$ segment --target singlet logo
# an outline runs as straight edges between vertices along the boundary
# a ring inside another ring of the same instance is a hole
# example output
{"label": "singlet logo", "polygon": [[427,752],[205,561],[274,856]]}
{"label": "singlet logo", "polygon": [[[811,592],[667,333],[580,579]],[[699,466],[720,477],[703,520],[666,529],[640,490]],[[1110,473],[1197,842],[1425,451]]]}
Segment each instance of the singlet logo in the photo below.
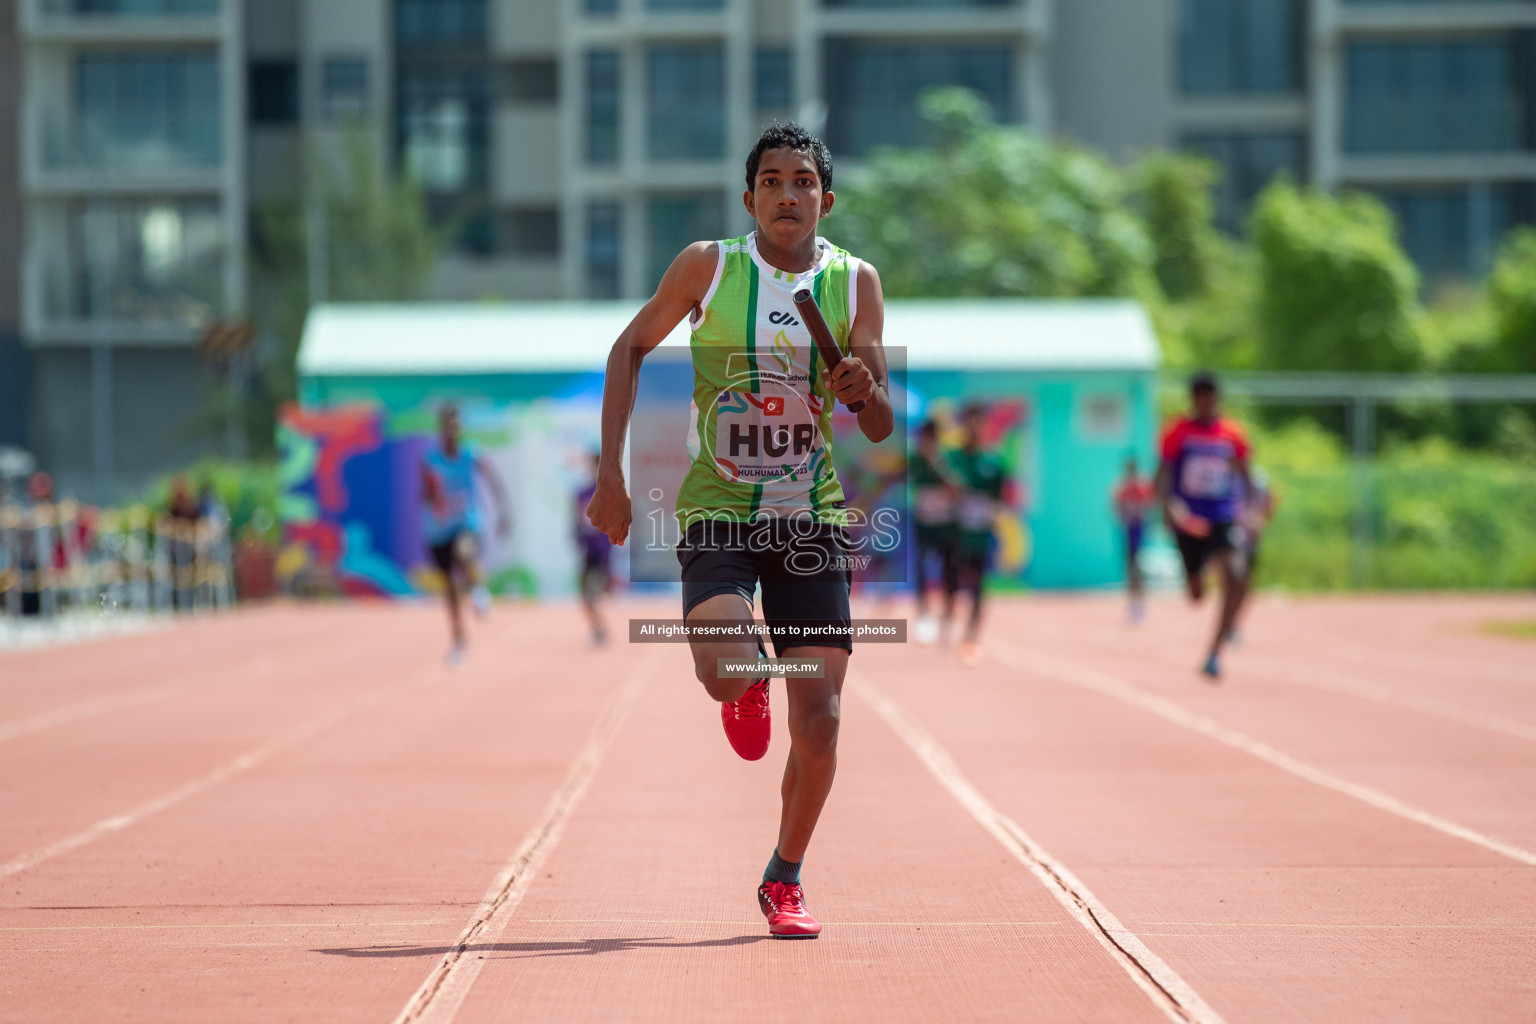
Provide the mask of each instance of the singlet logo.
{"label": "singlet logo", "polygon": [[776,310],[769,313],[768,320],[775,325],[798,325],[799,321],[790,313]]}
{"label": "singlet logo", "polygon": [[772,354],[780,369],[780,376],[787,381],[795,368],[794,364],[796,352],[796,346],[789,340],[785,331],[781,330],[776,333],[773,342]]}

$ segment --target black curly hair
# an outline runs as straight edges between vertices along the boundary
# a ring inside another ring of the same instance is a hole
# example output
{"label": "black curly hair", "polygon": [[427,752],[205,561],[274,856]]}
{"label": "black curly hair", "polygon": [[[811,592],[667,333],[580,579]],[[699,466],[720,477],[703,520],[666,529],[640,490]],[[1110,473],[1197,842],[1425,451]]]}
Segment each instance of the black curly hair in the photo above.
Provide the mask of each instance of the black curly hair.
{"label": "black curly hair", "polygon": [[775,122],[762,133],[746,160],[746,184],[748,192],[755,190],[755,180],[763,153],[771,149],[782,148],[806,151],[815,163],[824,193],[832,189],[833,167],[830,152],[823,141],[798,124],[791,122]]}

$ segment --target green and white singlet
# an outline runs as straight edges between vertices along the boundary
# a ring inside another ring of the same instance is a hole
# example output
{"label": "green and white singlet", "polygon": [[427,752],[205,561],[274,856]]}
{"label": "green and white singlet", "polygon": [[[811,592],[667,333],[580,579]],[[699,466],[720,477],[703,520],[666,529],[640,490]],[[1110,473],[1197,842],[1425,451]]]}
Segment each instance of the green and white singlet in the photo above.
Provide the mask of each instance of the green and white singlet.
{"label": "green and white singlet", "polygon": [[796,290],[809,286],[841,351],[848,354],[850,329],[856,314],[857,258],[817,237],[817,264],[805,273],[793,274],[770,266],[759,253],[755,233],[718,243],[719,256],[714,279],[699,308],[690,315],[694,389],[687,445],[692,462],[678,494],[677,517],[684,531],[693,522],[711,519],[747,522],[760,515],[811,516],[818,522],[847,526],[844,495],[833,465],[831,423],[834,400],[824,364],[791,298]]}

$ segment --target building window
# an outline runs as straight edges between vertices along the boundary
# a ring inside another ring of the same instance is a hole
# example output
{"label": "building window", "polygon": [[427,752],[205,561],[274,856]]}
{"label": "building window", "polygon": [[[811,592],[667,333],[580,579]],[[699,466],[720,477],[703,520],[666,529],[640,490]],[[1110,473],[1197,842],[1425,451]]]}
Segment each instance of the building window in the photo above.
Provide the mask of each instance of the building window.
{"label": "building window", "polygon": [[212,54],[96,51],[80,54],[77,66],[77,121],[66,129],[67,134],[55,140],[75,162],[126,169],[136,166],[190,165],[209,168],[221,160],[220,83],[216,58]]}
{"label": "building window", "polygon": [[617,202],[596,202],[588,204],[586,211],[586,247],[587,297],[594,299],[612,299],[620,296],[621,208]]}
{"label": "building window", "polygon": [[1371,189],[1396,217],[1401,242],[1427,279],[1478,278],[1489,272],[1494,254],[1504,234],[1519,221],[1516,186],[1479,182],[1447,187],[1391,188]]}
{"label": "building window", "polygon": [[225,230],[218,202],[209,200],[76,201],[68,207],[65,244],[57,262],[45,267],[45,307],[50,318],[104,317],[111,319],[172,322],[199,326],[216,318],[224,308]]}
{"label": "building window", "polygon": [[459,70],[442,67],[412,67],[400,69],[396,128],[405,170],[431,192],[455,192],[485,185],[488,179],[489,119],[488,79],[482,68]]}
{"label": "building window", "polygon": [[649,99],[648,154],[653,160],[714,159],[724,156],[726,125],[723,48],[716,44],[655,46],[648,53],[648,95]]}
{"label": "building window", "polygon": [[609,51],[587,53],[586,63],[587,107],[586,128],[586,160],[591,165],[610,165],[618,162],[619,147],[620,77],[620,59],[618,53]]}
{"label": "building window", "polygon": [[511,60],[504,68],[502,95],[511,103],[529,105],[548,105],[558,101],[559,70],[557,61],[550,59]]}
{"label": "building window", "polygon": [[830,103],[827,134],[834,151],[860,157],[878,146],[913,146],[927,143],[926,127],[918,109],[919,98],[929,88],[958,85],[976,91],[991,107],[999,121],[1015,120],[1013,50],[1009,46],[985,44],[899,44],[830,37],[825,45],[826,94]]}
{"label": "building window", "polygon": [[327,58],[322,66],[322,111],[326,120],[337,121],[365,117],[370,109],[369,65],[365,59],[349,58]]}
{"label": "building window", "polygon": [[648,259],[649,287],[655,287],[678,254],[691,243],[702,240],[718,240],[724,233],[725,220],[723,203],[719,195],[711,197],[689,196],[668,196],[652,198],[649,203]]}
{"label": "building window", "polygon": [[1227,133],[1223,134],[1193,134],[1184,136],[1183,147],[1210,158],[1220,168],[1220,178],[1215,189],[1216,222],[1224,230],[1233,234],[1240,234],[1257,196],[1275,176],[1284,173],[1299,181],[1305,177],[1305,141],[1302,135],[1284,133],[1262,134]]}
{"label": "building window", "polygon": [[297,61],[254,62],[250,65],[249,84],[249,117],[253,125],[278,126],[295,124],[299,117],[299,82]]}
{"label": "building window", "polygon": [[395,13],[396,43],[407,46],[483,45],[489,38],[486,0],[396,0]]}
{"label": "building window", "polygon": [[503,217],[503,251],[513,256],[557,258],[560,252],[560,221],[558,208],[527,208],[508,210]]}
{"label": "building window", "polygon": [[1345,149],[1350,153],[1492,151],[1520,149],[1527,144],[1519,69],[1512,39],[1499,36],[1477,36],[1433,41],[1352,43],[1347,50],[1347,89],[1345,120]]}
{"label": "building window", "polygon": [[584,0],[584,9],[589,15],[607,16],[616,15],[618,6],[618,0]]}
{"label": "building window", "polygon": [[1302,0],[1182,0],[1180,28],[1180,86],[1185,93],[1264,93],[1297,91],[1302,85]]}
{"label": "building window", "polygon": [[787,108],[793,104],[792,55],[788,49],[766,48],[757,50],[755,65],[755,104],[758,110],[771,110]]}

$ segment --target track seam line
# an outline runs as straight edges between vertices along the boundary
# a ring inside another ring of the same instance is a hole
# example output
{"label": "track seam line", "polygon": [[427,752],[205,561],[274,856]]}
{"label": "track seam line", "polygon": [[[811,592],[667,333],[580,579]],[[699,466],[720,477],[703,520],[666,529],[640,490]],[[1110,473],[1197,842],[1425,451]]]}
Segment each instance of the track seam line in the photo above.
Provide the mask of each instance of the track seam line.
{"label": "track seam line", "polygon": [[123,830],[145,819],[201,794],[229,779],[249,771],[285,749],[317,734],[348,717],[377,706],[393,695],[376,693],[350,701],[296,728],[283,733],[219,766],[204,775],[169,792],[145,802],[125,812],[102,819],[85,829],[0,865],[0,879],[12,876],[48,860],[80,848],[108,834]]}
{"label": "track seam line", "polygon": [[1107,673],[1048,656],[1024,653],[1004,643],[993,646],[1005,664],[1111,697],[1248,754],[1307,781],[1354,798],[1369,805],[1531,866],[1536,866],[1536,853],[1503,841],[1407,803],[1380,790],[1344,779],[1207,717],[1196,714],[1173,701],[1152,694]]}
{"label": "track seam line", "polygon": [[483,959],[465,959],[470,944],[478,940],[493,941],[502,931],[511,912],[520,904],[542,865],[558,843],[569,818],[585,794],[608,749],[653,670],[658,655],[652,650],[608,703],[543,815],[496,877],[452,948],[445,954],[394,1019],[394,1024],[428,1020],[448,1024],[456,1015],[480,971]]}
{"label": "track seam line", "polygon": [[7,723],[0,724],[0,743],[9,740],[53,727],[72,723],[117,710],[121,710],[164,699],[186,690],[185,685],[140,688],[127,693],[93,698],[58,707]]}
{"label": "track seam line", "polygon": [[1170,1020],[1184,1024],[1224,1024],[1223,1018],[1181,977],[1117,919],[1080,879],[1010,818],[1003,814],[967,779],[943,747],[864,677],[850,674],[850,681],[857,680],[853,690],[869,703],[947,791],[991,835],[1038,879],[1047,890],[1109,953],[1133,981]]}

